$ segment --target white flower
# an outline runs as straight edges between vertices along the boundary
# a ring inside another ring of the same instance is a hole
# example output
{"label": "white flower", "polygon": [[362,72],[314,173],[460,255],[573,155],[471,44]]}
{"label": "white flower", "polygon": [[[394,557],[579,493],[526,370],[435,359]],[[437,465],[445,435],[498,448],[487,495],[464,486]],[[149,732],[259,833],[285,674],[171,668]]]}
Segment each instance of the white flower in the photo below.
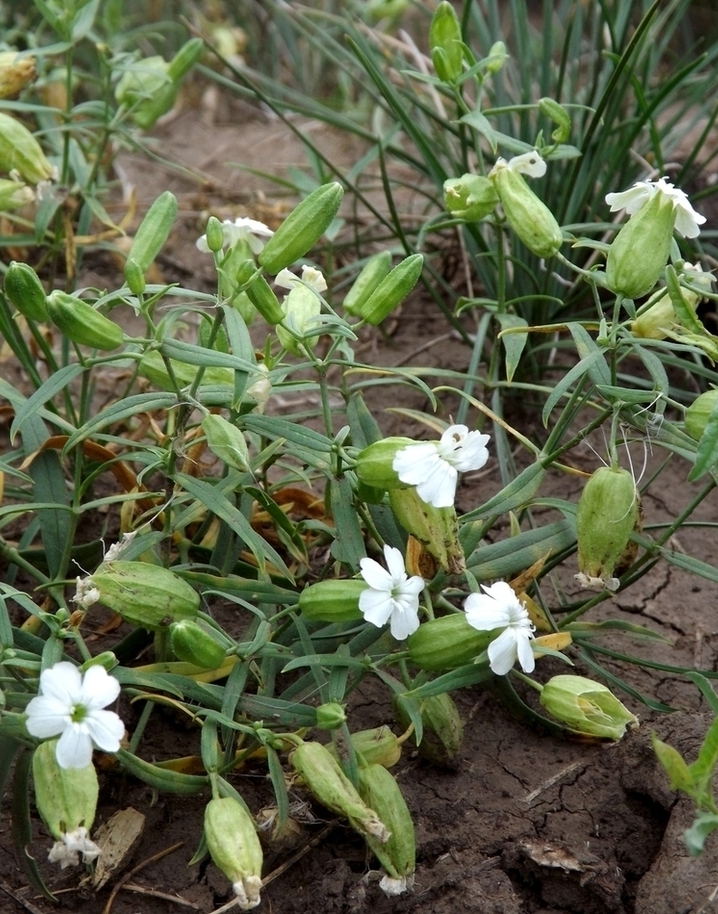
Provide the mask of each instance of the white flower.
{"label": "white flower", "polygon": [[[223,247],[233,247],[240,241],[246,242],[253,254],[259,254],[262,250],[265,243],[264,239],[271,237],[275,233],[263,223],[246,217],[238,217],[234,221],[226,219],[222,221],[223,237]],[[196,240],[196,247],[202,252],[210,252],[205,234]]]}
{"label": "white flower", "polygon": [[415,486],[419,497],[436,508],[453,506],[459,472],[479,469],[485,465],[489,455],[486,446],[491,436],[475,431],[469,431],[465,425],[452,425],[444,432],[439,442],[420,442],[408,445],[397,452],[391,465],[402,483]]}
{"label": "white flower", "polygon": [[281,288],[290,290],[303,285],[308,286],[314,291],[319,294],[323,293],[328,287],[323,273],[310,265],[302,265],[302,274],[301,279],[288,269],[282,269],[277,275],[275,279],[275,284]]}
{"label": "white flower", "polygon": [[368,586],[360,595],[359,608],[367,621],[379,628],[391,620],[390,628],[392,636],[398,640],[404,640],[419,627],[418,609],[419,603],[419,595],[425,586],[423,578],[419,576],[407,577],[403,557],[400,550],[387,545],[383,548],[388,571],[371,558],[363,558],[360,562],[361,574]]}
{"label": "white flower", "polygon": [[86,828],[80,827],[74,831],[64,834],[62,840],[55,843],[49,853],[48,858],[49,862],[59,862],[62,869],[79,864],[79,856],[81,852],[84,863],[90,863],[100,855],[101,849],[90,839]]}
{"label": "white flower", "polygon": [[56,752],[57,762],[62,768],[84,768],[91,763],[93,744],[105,752],[117,752],[124,732],[124,725],[116,713],[102,709],[116,700],[120,692],[120,683],[100,665],[90,666],[83,676],[73,663],[62,661],[41,673],[39,694],[28,703],[26,727],[30,735],[42,739],[59,736]]}
{"label": "white flower", "polygon": [[466,617],[470,625],[478,630],[487,631],[503,629],[500,635],[489,643],[488,653],[491,670],[497,675],[506,675],[518,660],[523,670],[528,673],[534,671],[535,661],[530,642],[533,637],[534,626],[525,607],[518,599],[508,583],[500,581],[488,587],[482,585],[483,594],[475,593],[470,594],[465,603]]}
{"label": "white flower", "polygon": [[507,161],[503,157],[498,157],[492,171],[497,171],[503,168],[507,168],[513,171],[535,178],[541,177],[546,173],[547,167],[546,162],[537,151],[534,150],[514,157]]}
{"label": "white flower", "polygon": [[700,226],[707,221],[705,217],[695,211],[689,201],[685,192],[675,186],[665,178],[661,178],[656,181],[638,181],[627,191],[607,194],[605,198],[610,207],[611,212],[616,212],[624,209],[629,216],[633,215],[649,200],[658,192],[671,201],[675,211],[675,229],[682,237],[693,238],[698,236],[700,232]]}

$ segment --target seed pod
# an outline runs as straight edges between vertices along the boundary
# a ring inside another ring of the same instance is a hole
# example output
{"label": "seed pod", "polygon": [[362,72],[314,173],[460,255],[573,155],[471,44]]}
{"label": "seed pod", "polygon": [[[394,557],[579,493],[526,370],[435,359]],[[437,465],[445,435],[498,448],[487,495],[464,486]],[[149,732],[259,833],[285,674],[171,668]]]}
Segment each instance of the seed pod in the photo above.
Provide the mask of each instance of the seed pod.
{"label": "seed pod", "polygon": [[206,436],[209,448],[229,467],[245,472],[249,469],[249,454],[247,444],[242,431],[224,417],[210,413],[202,420],[202,428]]}
{"label": "seed pod", "polygon": [[363,305],[382,281],[390,273],[392,257],[389,251],[383,251],[372,256],[367,262],[360,272],[343,300],[343,307],[346,312],[353,315],[359,314]]}
{"label": "seed pod", "polygon": [[279,323],[284,319],[285,315],[277,297],[264,277],[258,272],[253,260],[247,259],[239,268],[236,278],[237,284],[241,286],[248,282],[254,274],[257,274],[245,291],[249,299],[258,312],[269,324],[273,326]]}
{"label": "seed pod", "polygon": [[344,192],[340,184],[335,182],[319,186],[291,212],[264,247],[258,257],[259,263],[272,275],[289,266],[308,252],[325,232],[337,214]]}
{"label": "seed pod", "polygon": [[400,480],[392,464],[397,452],[408,445],[415,443],[413,439],[395,436],[383,439],[375,442],[362,449],[357,456],[356,472],[360,482],[377,489],[387,490],[406,486]]}
{"label": "seed pod", "polygon": [[353,828],[366,837],[371,837],[384,844],[389,839],[389,832],[375,811],[366,805],[357,791],[349,780],[344,774],[336,760],[325,746],[315,742],[303,742],[290,755],[290,761],[295,771],[301,776],[309,790],[320,803],[334,812],[347,818]]}
{"label": "seed pod", "polygon": [[631,299],[639,298],[650,292],[659,279],[666,265],[669,256],[676,216],[676,212],[672,200],[663,193],[656,192],[628,220],[620,230],[609,248],[606,265],[606,281],[611,291]]}
{"label": "seed pod", "polygon": [[32,56],[20,57],[16,51],[0,52],[0,99],[16,97],[26,86],[37,78],[36,58]]}
{"label": "seed pod", "polygon": [[207,223],[205,238],[208,250],[214,253],[219,253],[222,249],[224,245],[224,233],[223,226],[219,219],[215,216],[210,216]]}
{"label": "seed pod", "polygon": [[[401,745],[397,737],[387,725],[375,728],[358,731],[350,734],[351,742],[359,760],[360,765],[373,764],[378,764],[388,768],[393,767],[401,758]],[[330,752],[336,757],[336,751],[333,744],[328,747]]]}
{"label": "seed pod", "polygon": [[397,520],[407,532],[414,536],[437,561],[442,570],[450,574],[462,574],[466,567],[464,554],[458,538],[458,520],[454,506],[437,508],[429,504],[419,497],[415,487],[389,489],[389,500]]}
{"label": "seed pod", "polygon": [[346,713],[343,705],[335,701],[327,702],[317,707],[317,728],[324,730],[335,730],[342,726],[346,721]]}
{"label": "seed pod", "polygon": [[398,784],[392,774],[382,765],[369,765],[359,767],[359,791],[364,802],[377,812],[389,830],[390,836],[386,842],[380,842],[370,836],[365,840],[387,873],[380,886],[386,894],[392,896],[400,894],[412,887],[414,880],[416,849],[414,826],[410,812]]}
{"label": "seed pod", "polygon": [[464,52],[460,22],[452,4],[443,0],[438,5],[434,13],[430,27],[429,36],[429,43],[432,60],[438,78],[445,82],[454,83],[458,80],[462,73]]}
{"label": "seed pod", "polygon": [[696,440],[701,440],[708,422],[715,409],[718,404],[718,389],[711,389],[699,395],[688,408],[685,415],[685,429],[688,435]]}
{"label": "seed pod", "polygon": [[584,677],[569,675],[556,675],[543,688],[540,695],[541,704],[551,715],[577,732],[602,739],[619,740],[624,734],[627,726],[638,727],[638,718],[630,712],[613,694],[606,686]]}
{"label": "seed pod", "polygon": [[470,663],[486,649],[491,640],[492,633],[474,629],[468,622],[464,613],[458,613],[425,622],[408,639],[407,646],[411,662],[420,669],[431,671],[450,670]]}
{"label": "seed pod", "polygon": [[120,326],[96,310],[87,302],[56,289],[46,299],[47,312],[52,322],[67,338],[76,343],[104,351],[111,351],[122,345],[124,334]]}
{"label": "seed pod", "polygon": [[[452,769],[457,769],[464,736],[463,725],[456,705],[449,693],[445,692],[422,700],[420,712],[423,726],[423,734],[418,749],[420,755],[437,766]],[[393,706],[400,725],[406,727],[410,724],[410,719],[400,702],[396,701]]]}
{"label": "seed pod", "polygon": [[612,575],[640,518],[640,499],[632,474],[626,469],[619,467],[601,467],[595,471],[587,482],[579,500],[576,519],[577,529],[579,573],[576,577],[582,585],[587,587],[602,586],[609,590],[617,590],[619,581]]}
{"label": "seed pod", "polygon": [[204,833],[207,847],[214,862],[232,883],[240,910],[250,910],[260,905],[261,875],[263,856],[261,846],[253,820],[243,805],[231,797],[215,797],[207,804],[204,816]]}
{"label": "seed pod", "polygon": [[181,82],[199,60],[203,51],[204,43],[201,38],[192,38],[183,44],[169,63],[167,70],[167,74],[173,82],[177,83]]}
{"label": "seed pod", "polygon": [[56,760],[57,739],[41,742],[34,752],[32,762],[35,797],[37,807],[52,836],[60,842],[66,833],[73,832],[80,827],[90,831],[94,821],[99,792],[97,773],[92,764],[82,768],[62,768]]}
{"label": "seed pod", "polygon": [[168,238],[176,217],[178,206],[176,197],[170,191],[165,191],[153,202],[138,228],[129,251],[128,259],[134,259],[139,265],[142,271],[146,273]]}
{"label": "seed pod", "polygon": [[17,172],[23,180],[31,184],[37,184],[56,178],[56,169],[51,165],[34,135],[19,121],[10,115],[0,112],[0,170],[7,173]]}
{"label": "seed pod", "polygon": [[6,296],[21,314],[28,318],[37,322],[47,321],[48,317],[45,290],[37,274],[32,267],[25,263],[13,261],[9,265],[4,282],[4,290]]}
{"label": "seed pod", "polygon": [[172,651],[179,660],[191,663],[204,669],[211,670],[220,668],[226,659],[226,652],[224,647],[217,641],[213,635],[193,619],[183,619],[170,625],[170,646]]}
{"label": "seed pod", "polygon": [[500,159],[489,174],[499,195],[504,212],[513,230],[526,247],[539,257],[549,258],[557,253],[563,242],[561,229],[551,211],[536,195],[530,188],[521,174]]}
{"label": "seed pod", "polygon": [[0,179],[0,209],[9,212],[33,202],[37,199],[35,193],[27,184],[8,179]]}
{"label": "seed pod", "polygon": [[[82,590],[91,592],[94,599],[120,615],[129,623],[154,631],[158,631],[182,619],[194,619],[199,609],[200,599],[196,591],[186,582],[167,568],[143,562],[118,560],[103,564],[83,582]],[[82,603],[82,594],[79,588],[77,601]]]}
{"label": "seed pod", "polygon": [[375,326],[382,322],[409,294],[420,278],[423,268],[423,254],[413,254],[402,261],[382,280],[374,291],[362,305],[357,315],[371,325]]}
{"label": "seed pod", "polygon": [[363,580],[353,579],[332,580],[318,581],[304,588],[299,596],[298,607],[304,618],[310,621],[333,623],[359,621],[364,617],[359,609],[359,598],[367,586]]}

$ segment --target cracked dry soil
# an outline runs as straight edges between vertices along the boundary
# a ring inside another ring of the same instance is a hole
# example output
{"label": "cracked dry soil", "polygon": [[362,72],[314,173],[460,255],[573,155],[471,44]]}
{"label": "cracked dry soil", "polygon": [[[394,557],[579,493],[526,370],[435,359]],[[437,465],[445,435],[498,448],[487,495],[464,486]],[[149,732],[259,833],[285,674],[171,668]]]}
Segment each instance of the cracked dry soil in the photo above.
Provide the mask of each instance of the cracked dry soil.
{"label": "cracked dry soil", "polygon": [[[690,805],[674,796],[650,748],[651,729],[693,759],[711,719],[695,686],[669,673],[607,661],[607,666],[639,690],[677,709],[670,715],[655,714],[627,698],[642,724],[615,747],[561,742],[515,721],[491,694],[472,688],[455,694],[465,725],[465,742],[456,770],[442,770],[407,752],[395,770],[416,824],[418,863],[414,893],[387,900],[372,877],[363,843],[350,829],[314,808],[294,846],[267,852],[261,912],[277,914],[399,914],[695,914],[717,910],[718,862],[714,838],[701,858],[689,859],[681,835],[693,819]],[[187,866],[199,842],[205,797],[154,796],[142,785],[105,771],[97,827],[117,810],[131,806],[146,814],[146,827],[123,875],[125,886],[110,899],[111,883],[97,895],[80,883],[82,873],[54,873],[44,861],[51,842],[37,819],[31,850],[59,901],[56,907],[24,887],[16,866],[5,804],[0,822],[0,913],[68,911],[84,914],[166,914],[188,910],[206,914],[230,899],[229,884],[211,863]],[[236,106],[225,123],[208,126],[191,110],[157,131],[158,150],[198,173],[197,179],[129,155],[121,163],[144,209],[160,190],[173,189],[181,203],[177,228],[159,261],[167,279],[210,288],[213,270],[193,246],[209,207],[242,215],[248,207],[260,219],[261,192],[271,193],[272,186],[225,164],[238,161],[273,172],[305,161],[300,147],[284,128]],[[605,644],[664,663],[714,670],[718,656],[718,587],[659,562],[638,586],[597,607],[591,620],[617,617],[645,625],[669,639],[665,643],[609,638]],[[389,338],[368,341],[381,361],[455,368],[468,364],[469,350],[448,334],[445,319],[419,295],[407,303]],[[691,497],[686,466],[674,458],[643,501],[647,526],[675,516]],[[185,755],[194,736],[178,718],[159,712],[141,749],[148,759]],[[393,723],[387,696],[371,685],[352,698],[350,721],[353,729]],[[271,803],[271,790],[262,767],[239,772],[236,785],[254,812]],[[500,484],[496,466],[462,484],[458,503],[463,511],[491,496]],[[718,544],[703,531],[687,528],[674,547],[718,563]],[[315,123],[301,126],[336,159],[351,162],[353,152]],[[90,258],[84,284],[110,287],[118,278],[108,258]],[[577,500],[581,484],[574,478],[556,477],[549,481],[550,494]],[[427,408],[417,392],[402,388],[402,406]],[[715,519],[718,496],[715,490],[697,514]],[[544,659],[537,670],[542,679],[566,668]],[[537,419],[525,406],[521,428],[528,436]],[[569,561],[560,573],[569,589],[574,569]],[[596,458],[586,449],[581,468],[594,469]],[[131,728],[134,710],[125,706],[120,710]],[[394,419],[397,433],[414,432]],[[224,617],[229,631],[239,626]]]}

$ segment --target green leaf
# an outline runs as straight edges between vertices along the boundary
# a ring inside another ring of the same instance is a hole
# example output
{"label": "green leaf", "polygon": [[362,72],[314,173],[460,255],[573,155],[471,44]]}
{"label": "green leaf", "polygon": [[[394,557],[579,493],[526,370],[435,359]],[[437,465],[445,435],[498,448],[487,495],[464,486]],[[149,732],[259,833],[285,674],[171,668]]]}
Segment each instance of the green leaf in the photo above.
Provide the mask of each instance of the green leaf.
{"label": "green leaf", "polygon": [[67,454],[82,441],[95,436],[102,429],[144,412],[150,412],[169,409],[178,406],[178,400],[175,394],[163,392],[151,392],[130,396],[120,400],[101,412],[70,436],[63,449],[63,453]]}
{"label": "green leaf", "polygon": [[501,326],[500,338],[504,345],[506,353],[506,379],[510,383],[513,377],[528,339],[528,334],[523,332],[515,333],[502,333],[511,328],[524,328],[529,326],[525,319],[513,314],[504,313],[495,315]]}
{"label": "green leaf", "polygon": [[686,845],[689,852],[692,856],[698,856],[703,852],[704,848],[705,842],[712,832],[718,829],[718,815],[710,812],[700,811],[694,823],[684,834]]}
{"label": "green leaf", "polygon": [[688,477],[689,482],[695,481],[704,475],[713,468],[718,460],[718,399],[713,407],[697,446],[694,466],[690,471]]}
{"label": "green leaf", "polygon": [[697,760],[688,767],[696,790],[699,795],[696,801],[700,801],[700,795],[708,793],[716,765],[718,761],[718,718],[716,718],[711,725],[701,746]]}
{"label": "green leaf", "polygon": [[540,462],[535,462],[527,467],[496,495],[479,507],[469,512],[460,518],[461,523],[493,515],[499,515],[526,505],[538,491],[546,471]]}
{"label": "green leaf", "polygon": [[69,510],[70,500],[70,492],[67,486],[58,453],[53,450],[46,450],[37,455],[32,462],[29,471],[33,481],[33,496],[38,503],[53,504],[51,508],[39,508],[37,512],[44,551],[50,576],[53,580],[66,577],[71,545],[73,541],[76,519],[73,511]]}
{"label": "green leaf", "polygon": [[495,543],[481,546],[467,558],[467,567],[479,581],[502,579],[507,579],[530,567],[541,558],[557,554],[571,548],[576,542],[575,524],[569,518],[533,529],[528,530]]}
{"label": "green leaf", "polygon": [[330,504],[335,526],[335,538],[331,547],[332,554],[335,559],[349,566],[354,572],[358,570],[360,560],[366,556],[366,550],[357,512],[354,504],[352,488],[349,480],[345,475],[339,478],[333,477],[330,481]]}
{"label": "green leaf", "polygon": [[652,731],[651,736],[653,747],[660,763],[669,776],[671,784],[671,789],[683,791],[689,795],[693,795],[694,782],[688,766],[683,758],[675,748],[662,741]]}
{"label": "green leaf", "polygon": [[560,399],[569,392],[571,388],[587,374],[591,374],[593,363],[599,360],[605,360],[604,352],[599,349],[595,349],[568,371],[556,384],[547,398],[542,411],[542,421],[545,428],[548,424],[549,417],[553,409]]}

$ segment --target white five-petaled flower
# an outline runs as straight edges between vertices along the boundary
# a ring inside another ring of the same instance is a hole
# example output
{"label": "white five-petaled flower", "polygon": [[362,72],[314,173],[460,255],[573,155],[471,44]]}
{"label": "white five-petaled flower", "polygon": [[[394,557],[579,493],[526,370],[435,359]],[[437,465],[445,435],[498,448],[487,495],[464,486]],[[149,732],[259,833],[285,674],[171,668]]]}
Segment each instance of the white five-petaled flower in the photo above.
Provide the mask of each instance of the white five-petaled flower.
{"label": "white five-petaled flower", "polygon": [[655,181],[650,180],[636,182],[631,188],[623,192],[607,194],[605,198],[610,207],[611,212],[616,212],[624,209],[629,216],[633,215],[649,200],[658,192],[671,201],[675,211],[675,229],[682,237],[693,238],[698,236],[700,232],[700,227],[707,219],[693,209],[685,192],[675,186],[664,177]]}
{"label": "white five-petaled flower", "polygon": [[324,276],[322,272],[311,266],[306,264],[302,266],[302,274],[301,279],[295,275],[292,271],[286,268],[281,270],[277,275],[275,279],[275,284],[280,287],[286,289],[291,290],[299,286],[308,286],[314,291],[319,294],[323,293],[328,287]]}
{"label": "white five-petaled flower", "polygon": [[419,603],[419,596],[425,585],[423,578],[419,576],[408,577],[406,571],[403,557],[399,549],[386,545],[384,551],[388,571],[373,559],[365,558],[360,560],[361,574],[368,586],[360,595],[359,608],[366,620],[378,628],[390,621],[391,635],[398,640],[404,640],[419,627],[418,609]]}
{"label": "white five-petaled flower", "polygon": [[[246,242],[253,254],[258,255],[262,250],[266,240],[275,233],[262,222],[245,217],[239,217],[234,220],[223,220],[222,224],[223,236],[223,248],[231,248],[240,241]],[[209,252],[206,235],[202,235],[196,242],[196,247],[203,252]]]}
{"label": "white five-petaled flower", "polygon": [[436,508],[448,507],[454,504],[458,473],[479,469],[485,465],[489,455],[486,446],[491,436],[470,430],[464,425],[451,425],[443,434],[439,442],[417,442],[400,449],[393,458],[392,467],[401,481],[408,485],[413,485],[421,499]]}
{"label": "white five-petaled flower", "polygon": [[488,587],[482,585],[483,594],[475,593],[470,594],[465,603],[466,619],[473,628],[483,631],[503,630],[499,636],[491,641],[488,648],[488,654],[491,670],[497,675],[505,675],[511,670],[517,659],[525,672],[533,672],[535,661],[530,642],[533,638],[534,626],[531,621],[525,606],[521,603],[508,583],[500,581]]}
{"label": "white five-petaled flower", "polygon": [[91,665],[83,675],[71,662],[62,661],[43,671],[40,678],[39,694],[28,703],[26,727],[30,735],[42,739],[59,736],[56,752],[57,762],[62,768],[83,768],[91,763],[93,744],[105,752],[116,752],[120,747],[120,741],[124,734],[124,725],[116,713],[102,709],[116,700],[120,692],[120,683],[100,665]]}

